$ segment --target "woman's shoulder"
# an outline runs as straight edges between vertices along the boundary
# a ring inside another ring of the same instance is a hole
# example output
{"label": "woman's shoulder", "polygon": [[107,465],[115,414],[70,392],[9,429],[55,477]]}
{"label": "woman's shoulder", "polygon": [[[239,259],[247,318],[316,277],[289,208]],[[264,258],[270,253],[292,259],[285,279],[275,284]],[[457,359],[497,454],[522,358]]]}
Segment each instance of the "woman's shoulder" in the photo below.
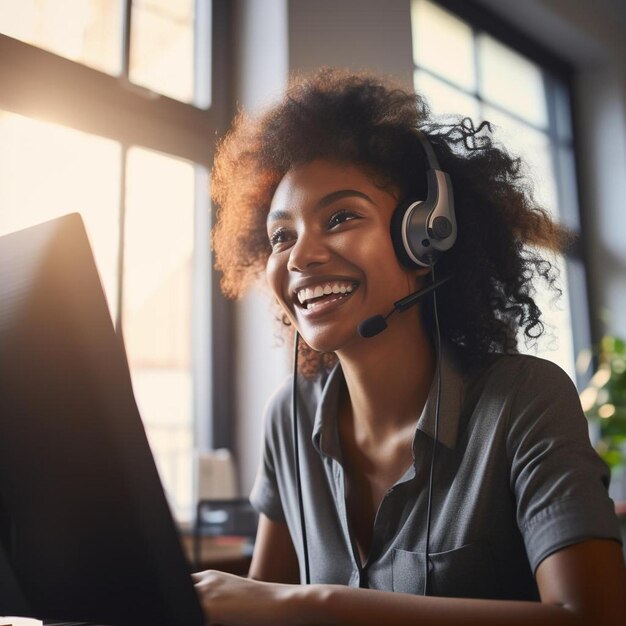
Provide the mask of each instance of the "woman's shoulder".
{"label": "woman's shoulder", "polygon": [[567,391],[575,391],[575,387],[571,378],[559,365],[547,359],[527,354],[512,353],[496,355],[480,373],[478,377],[501,386],[510,392],[521,388],[540,391],[547,390],[552,392]]}
{"label": "woman's shoulder", "polygon": [[573,416],[582,417],[582,411],[577,390],[571,378],[560,366],[549,360],[530,355],[516,354],[501,354],[496,356],[485,367],[467,376],[465,389],[466,407],[480,407],[482,415],[492,415],[500,421],[508,422],[516,416],[521,417],[526,416],[530,419],[540,414],[554,414],[553,419],[569,419]]}

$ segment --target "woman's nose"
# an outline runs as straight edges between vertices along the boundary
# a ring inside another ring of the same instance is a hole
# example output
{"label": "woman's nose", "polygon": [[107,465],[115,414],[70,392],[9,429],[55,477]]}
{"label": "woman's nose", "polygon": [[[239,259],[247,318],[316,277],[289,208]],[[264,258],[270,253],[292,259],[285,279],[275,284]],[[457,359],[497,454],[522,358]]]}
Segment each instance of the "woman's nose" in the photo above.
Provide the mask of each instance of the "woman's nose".
{"label": "woman's nose", "polygon": [[288,261],[288,270],[291,271],[301,272],[326,262],[330,256],[330,250],[323,240],[323,238],[316,235],[304,233],[300,235],[291,249]]}

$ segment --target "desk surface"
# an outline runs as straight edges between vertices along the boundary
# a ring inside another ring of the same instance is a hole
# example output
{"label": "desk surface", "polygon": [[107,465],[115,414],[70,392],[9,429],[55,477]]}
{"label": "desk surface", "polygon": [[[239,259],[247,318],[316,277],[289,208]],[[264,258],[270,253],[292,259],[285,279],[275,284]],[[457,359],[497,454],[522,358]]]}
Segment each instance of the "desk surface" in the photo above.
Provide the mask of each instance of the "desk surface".
{"label": "desk surface", "polygon": [[192,534],[182,534],[181,540],[185,553],[194,571],[200,571],[208,569],[214,569],[242,576],[247,575],[251,561],[251,557],[246,550],[246,540],[236,537],[201,537],[200,542],[200,553],[198,563],[194,563],[194,538]]}

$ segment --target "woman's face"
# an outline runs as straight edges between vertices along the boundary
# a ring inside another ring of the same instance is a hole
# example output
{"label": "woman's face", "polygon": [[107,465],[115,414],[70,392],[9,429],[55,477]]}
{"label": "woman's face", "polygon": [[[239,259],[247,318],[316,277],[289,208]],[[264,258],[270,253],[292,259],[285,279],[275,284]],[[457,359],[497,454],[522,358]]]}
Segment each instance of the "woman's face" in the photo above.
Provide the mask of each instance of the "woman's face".
{"label": "woman's face", "polygon": [[273,198],[267,220],[267,229],[272,251],[267,263],[267,278],[272,291],[289,318],[309,345],[318,351],[337,352],[361,340],[357,332],[357,325],[370,316],[388,313],[394,302],[415,290],[418,283],[418,272],[405,269],[397,260],[390,237],[390,220],[398,201],[391,193],[377,186],[365,170],[358,167],[324,160],[317,160],[289,171],[279,183]]}

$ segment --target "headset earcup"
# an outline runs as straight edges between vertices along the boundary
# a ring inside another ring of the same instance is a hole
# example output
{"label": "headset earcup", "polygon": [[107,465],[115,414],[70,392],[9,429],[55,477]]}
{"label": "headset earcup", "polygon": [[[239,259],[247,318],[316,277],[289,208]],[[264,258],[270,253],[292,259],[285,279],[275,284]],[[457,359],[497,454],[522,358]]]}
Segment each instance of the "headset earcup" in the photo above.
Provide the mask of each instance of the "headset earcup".
{"label": "headset earcup", "polygon": [[396,255],[403,266],[411,268],[415,268],[415,264],[410,258],[405,249],[402,234],[402,227],[404,215],[411,202],[409,201],[403,201],[395,209],[391,219],[390,232],[391,238]]}
{"label": "headset earcup", "polygon": [[[402,265],[408,268],[415,269],[421,267],[413,261],[409,255],[405,246],[402,230],[405,215],[407,211],[422,203],[414,199],[409,199],[400,203],[396,208],[392,216],[390,227],[390,232],[393,245],[396,254]],[[407,241],[411,241],[411,235],[416,236],[412,233],[408,233]]]}

